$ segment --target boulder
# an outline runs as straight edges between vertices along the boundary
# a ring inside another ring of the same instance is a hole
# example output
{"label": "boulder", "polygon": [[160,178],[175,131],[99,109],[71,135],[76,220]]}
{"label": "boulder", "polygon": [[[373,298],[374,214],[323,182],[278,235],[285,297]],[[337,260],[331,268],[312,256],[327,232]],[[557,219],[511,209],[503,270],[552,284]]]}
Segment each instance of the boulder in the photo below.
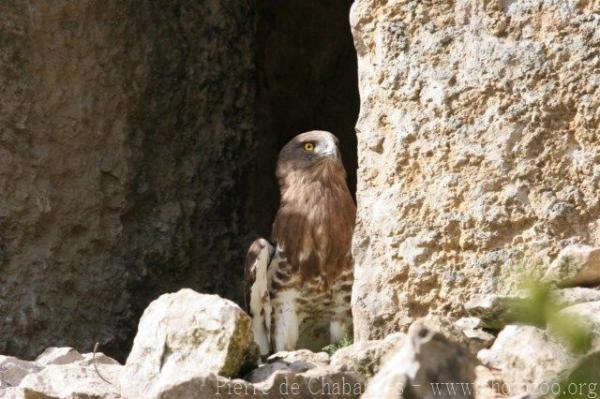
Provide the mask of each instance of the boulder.
{"label": "boulder", "polygon": [[506,325],[513,321],[513,312],[515,305],[527,300],[525,297],[513,296],[504,296],[491,294],[485,295],[476,295],[464,304],[464,309],[469,316],[478,318],[481,327],[493,330],[500,330]]}
{"label": "boulder", "polygon": [[[119,378],[123,371],[123,366],[101,353],[96,353],[95,357],[91,354],[82,355],[71,348],[67,351],[56,351],[54,347],[49,349],[44,354],[68,354],[68,356],[56,356],[63,359],[56,363],[50,363],[38,372],[28,374],[18,386],[24,392],[25,398],[39,399],[52,398],[62,398],[85,399],[89,398],[106,399],[112,399],[121,398],[119,383]],[[43,356],[47,361],[51,357]]]}
{"label": "boulder", "polygon": [[578,287],[572,287],[566,288],[558,289],[554,292],[556,299],[558,305],[562,308],[581,303],[592,302],[600,301],[600,289],[596,288]]}
{"label": "boulder", "polygon": [[585,302],[576,304],[565,308],[560,311],[558,315],[558,319],[566,319],[571,318],[580,322],[582,327],[587,329],[591,335],[592,339],[591,346],[595,349],[600,349],[600,301],[593,302]]}
{"label": "boulder", "polygon": [[481,319],[476,317],[465,317],[457,320],[454,324],[462,333],[466,339],[470,351],[475,354],[480,350],[491,346],[496,337],[492,334],[484,330]]}
{"label": "boulder", "polygon": [[565,247],[551,264],[544,276],[544,280],[555,283],[559,285],[568,285],[572,286],[581,285],[590,285],[600,283],[600,248],[577,244]]}
{"label": "boulder", "polygon": [[287,352],[279,352],[270,356],[265,363],[250,372],[244,379],[250,382],[256,383],[264,381],[277,371],[281,370],[290,373],[300,373],[318,367],[323,367],[329,365],[329,355],[324,352],[315,353],[309,350],[301,349],[300,350]]}
{"label": "boulder", "polygon": [[481,350],[478,354],[478,358],[486,367],[499,371],[498,375],[502,382],[503,388],[509,396],[534,393],[541,384],[555,381],[559,375],[569,370],[575,365],[577,358],[561,343],[548,332],[540,328],[524,325],[507,325],[499,334],[491,348]]}
{"label": "boulder", "polygon": [[50,365],[54,364],[56,365],[72,363],[73,362],[84,359],[82,355],[72,347],[49,347],[44,350],[36,359],[36,363],[43,365]]}
{"label": "boulder", "polygon": [[[409,327],[407,341],[398,347],[396,351],[392,353],[382,368],[369,383],[363,399],[429,398],[434,397],[471,398],[475,395],[468,390],[475,381],[475,361],[470,355],[467,349],[453,342],[440,333],[432,329],[421,322],[415,322]],[[458,390],[452,395],[446,390],[450,382]]]}
{"label": "boulder", "polygon": [[382,361],[388,354],[406,341],[406,335],[403,333],[394,333],[381,340],[372,340],[357,342],[347,347],[341,348],[332,355],[331,360],[331,366],[343,370],[354,370],[368,379],[374,376],[380,369],[382,365]]}
{"label": "boulder", "polygon": [[201,294],[189,289],[183,289],[175,293],[162,295],[148,306],[141,318],[136,336],[121,379],[124,397],[155,397],[167,386],[175,386],[181,381],[188,381],[212,373],[228,377],[235,376],[243,366],[256,362],[257,352],[253,337],[249,316],[236,304],[219,296]]}
{"label": "boulder", "polygon": [[280,370],[271,375],[267,380],[253,384],[247,381],[239,379],[230,379],[214,374],[192,377],[187,380],[183,380],[162,386],[155,397],[162,399],[187,399],[208,398],[231,399],[265,399],[284,398],[296,399],[317,398],[340,399],[359,399],[364,391],[364,379],[356,373],[344,372],[327,367],[317,367],[301,373],[296,373]]}
{"label": "boulder", "polygon": [[0,388],[4,388],[17,386],[26,375],[34,373],[42,369],[42,366],[34,362],[22,360],[14,357],[0,355]]}

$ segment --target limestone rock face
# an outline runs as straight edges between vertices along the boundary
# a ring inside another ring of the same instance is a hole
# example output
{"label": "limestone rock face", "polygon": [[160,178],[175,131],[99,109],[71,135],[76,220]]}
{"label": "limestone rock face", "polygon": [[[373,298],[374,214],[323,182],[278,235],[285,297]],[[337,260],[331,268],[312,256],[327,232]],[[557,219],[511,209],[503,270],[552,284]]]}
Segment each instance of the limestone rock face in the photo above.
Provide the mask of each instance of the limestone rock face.
{"label": "limestone rock face", "polygon": [[8,0],[0,4],[0,271],[0,353],[32,358],[51,345],[71,345],[90,350],[96,341],[112,353],[126,354],[139,316],[150,301],[161,294],[185,286],[236,297],[242,272],[241,264],[245,251],[244,197],[248,159],[254,155],[254,108],[253,21],[249,3],[232,0],[213,0],[199,4],[182,1],[154,2],[142,7],[133,3],[78,2],[59,0],[49,3]]}
{"label": "limestone rock face", "polygon": [[141,319],[131,352],[127,360],[121,382],[123,395],[127,397],[153,397],[166,386],[176,385],[180,381],[186,381],[198,376],[213,373],[230,377],[236,375],[241,367],[256,360],[257,352],[252,333],[249,316],[234,303],[214,295],[199,294],[189,289],[182,289],[176,293],[163,295],[149,305]]}
{"label": "limestone rock face", "polygon": [[474,294],[503,292],[508,286],[499,276],[510,266],[528,269],[538,262],[547,267],[568,244],[600,245],[600,145],[598,131],[600,124],[600,82],[598,50],[600,43],[600,15],[593,12],[595,2],[539,0],[475,2],[470,0],[422,2],[410,0],[356,0],[351,11],[351,24],[358,54],[361,109],[357,127],[359,161],[357,199],[358,220],[353,247],[356,264],[356,282],[353,297],[355,339],[380,338],[430,311],[462,315],[462,304]]}

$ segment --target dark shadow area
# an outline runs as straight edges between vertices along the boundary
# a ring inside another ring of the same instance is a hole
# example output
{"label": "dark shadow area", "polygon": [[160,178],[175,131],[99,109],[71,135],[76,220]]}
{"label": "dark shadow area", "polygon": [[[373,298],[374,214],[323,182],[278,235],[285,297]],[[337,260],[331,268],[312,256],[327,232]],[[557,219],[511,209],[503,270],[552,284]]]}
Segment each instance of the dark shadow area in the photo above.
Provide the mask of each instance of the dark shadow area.
{"label": "dark shadow area", "polygon": [[296,134],[310,130],[328,130],[338,136],[351,190],[355,192],[357,163],[355,125],[359,110],[359,100],[357,70],[357,59],[349,24],[349,11],[352,0],[256,0],[256,60],[258,84],[256,121],[257,125],[257,147],[255,176],[252,181],[249,224],[260,235],[269,237],[274,216],[278,207],[279,196],[277,183],[274,174],[278,153],[281,147]]}
{"label": "dark shadow area", "polygon": [[0,82],[5,89],[0,94],[0,310],[0,353],[33,359],[49,346],[71,346],[88,353],[97,341],[101,351],[121,361],[127,357],[143,310],[159,295],[186,287],[242,303],[244,257],[252,235],[269,236],[278,201],[278,189],[274,174],[278,151],[294,134],[313,129],[331,130],[339,137],[353,192],[356,164],[354,126],[358,110],[356,59],[348,19],[350,0],[225,0],[211,1],[161,0],[150,2],[3,2],[0,6]]}

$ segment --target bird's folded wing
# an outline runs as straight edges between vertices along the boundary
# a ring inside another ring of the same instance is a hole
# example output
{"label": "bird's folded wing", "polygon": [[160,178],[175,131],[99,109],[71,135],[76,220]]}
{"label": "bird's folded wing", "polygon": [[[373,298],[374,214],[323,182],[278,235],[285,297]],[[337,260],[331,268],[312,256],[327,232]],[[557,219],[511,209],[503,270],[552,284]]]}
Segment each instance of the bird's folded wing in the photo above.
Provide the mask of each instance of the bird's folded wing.
{"label": "bird's folded wing", "polygon": [[254,241],[250,247],[246,256],[245,271],[245,302],[246,310],[252,318],[252,326],[255,340],[259,347],[261,354],[266,355],[270,350],[271,310],[270,296],[269,293],[268,269],[272,259],[274,251],[273,247],[266,239],[260,238]]}

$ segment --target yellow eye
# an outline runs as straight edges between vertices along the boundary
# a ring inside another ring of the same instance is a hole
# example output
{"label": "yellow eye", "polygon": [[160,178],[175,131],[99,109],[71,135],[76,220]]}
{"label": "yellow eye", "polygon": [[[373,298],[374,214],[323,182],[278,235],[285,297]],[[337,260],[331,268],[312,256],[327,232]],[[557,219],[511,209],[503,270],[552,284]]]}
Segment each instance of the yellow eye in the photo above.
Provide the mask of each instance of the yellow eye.
{"label": "yellow eye", "polygon": [[307,152],[313,152],[315,148],[314,144],[312,142],[308,142],[304,144],[304,150]]}

